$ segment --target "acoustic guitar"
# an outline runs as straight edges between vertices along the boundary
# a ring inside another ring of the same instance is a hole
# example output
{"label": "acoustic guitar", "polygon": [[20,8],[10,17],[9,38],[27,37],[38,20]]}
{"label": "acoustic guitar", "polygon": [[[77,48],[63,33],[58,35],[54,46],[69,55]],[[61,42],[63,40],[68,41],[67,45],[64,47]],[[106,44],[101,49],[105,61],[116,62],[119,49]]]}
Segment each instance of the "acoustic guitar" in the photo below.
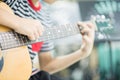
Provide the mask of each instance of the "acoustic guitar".
{"label": "acoustic guitar", "polygon": [[[0,80],[28,80],[31,74],[32,70],[32,66],[30,56],[26,45],[31,44],[36,42],[45,41],[61,38],[69,36],[75,35],[80,33],[80,30],[77,24],[66,24],[68,25],[54,26],[46,28],[45,29],[44,34],[43,32],[43,37],[42,35],[39,39],[32,41],[31,41],[27,38],[28,37],[17,33],[5,26],[1,25],[0,26],[0,46],[2,53],[0,53],[1,54],[3,55],[4,64],[1,64],[0,73]],[[0,2],[0,7],[4,9],[9,12],[9,13],[14,14],[12,10],[9,7],[9,6],[2,2]]]}
{"label": "acoustic guitar", "polygon": [[[32,66],[29,53],[26,46],[16,47],[14,47],[19,45],[18,38],[13,36],[15,35],[11,33],[11,29],[8,28],[4,26],[0,25],[0,44],[2,52],[4,63],[2,69],[0,73],[0,80],[28,80],[31,74],[32,68]],[[9,6],[2,2],[0,2],[0,7],[13,14],[13,12],[9,7]],[[7,48],[8,47],[10,48]]]}

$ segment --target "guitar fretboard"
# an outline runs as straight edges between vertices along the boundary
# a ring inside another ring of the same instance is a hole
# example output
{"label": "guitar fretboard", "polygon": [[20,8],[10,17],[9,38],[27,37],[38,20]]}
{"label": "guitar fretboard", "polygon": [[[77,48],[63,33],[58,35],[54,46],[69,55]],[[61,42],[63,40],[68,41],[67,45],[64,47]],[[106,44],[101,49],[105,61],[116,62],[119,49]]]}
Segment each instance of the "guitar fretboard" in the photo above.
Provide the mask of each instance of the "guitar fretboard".
{"label": "guitar fretboard", "polygon": [[45,28],[45,30],[43,34],[39,39],[32,41],[31,41],[27,38],[28,37],[17,33],[13,31],[6,32],[0,33],[0,45],[2,50],[4,50],[17,47],[26,45],[31,44],[37,42],[46,41],[56,39],[63,38],[69,36],[75,35],[80,33],[79,29],[77,25],[78,24],[69,24],[65,25],[57,26],[49,27]]}

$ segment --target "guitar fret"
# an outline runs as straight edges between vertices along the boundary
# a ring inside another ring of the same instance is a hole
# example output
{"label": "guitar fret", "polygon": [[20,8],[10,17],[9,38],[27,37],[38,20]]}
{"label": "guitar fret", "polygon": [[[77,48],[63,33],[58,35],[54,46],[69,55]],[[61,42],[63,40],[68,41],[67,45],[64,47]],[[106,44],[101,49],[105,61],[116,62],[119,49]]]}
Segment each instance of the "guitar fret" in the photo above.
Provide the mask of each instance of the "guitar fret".
{"label": "guitar fret", "polygon": [[79,31],[75,28],[79,26],[75,26],[75,24],[72,24],[73,28],[72,26],[74,33],[73,31],[73,35],[79,33],[76,31]]}
{"label": "guitar fret", "polygon": [[80,33],[79,29],[77,24],[73,24],[76,32],[76,34]]}
{"label": "guitar fret", "polygon": [[44,33],[42,37],[44,42],[45,41],[46,41],[48,37],[48,32],[49,32],[47,28],[46,28]]}
{"label": "guitar fret", "polygon": [[14,33],[15,41],[14,39],[15,43],[13,43],[15,47],[16,46],[21,46],[21,40],[18,36],[17,33],[13,32]]}
{"label": "guitar fret", "polygon": [[[1,46],[4,47],[5,47],[5,39],[3,33],[1,35],[2,39]],[[1,49],[2,49],[2,48],[1,47]]]}
{"label": "guitar fret", "polygon": [[61,34],[61,30],[59,25],[56,35],[57,34],[58,34],[57,37],[58,39]]}
{"label": "guitar fret", "polygon": [[[2,39],[1,46],[5,47],[5,43],[6,45],[5,41],[5,37],[3,33],[1,35]],[[3,44],[2,45],[2,43],[3,43]]]}
{"label": "guitar fret", "polygon": [[66,26],[68,25],[64,25],[63,33],[63,37],[68,36],[67,33],[67,27]]}
{"label": "guitar fret", "polygon": [[59,25],[56,31],[55,29],[55,36],[57,40],[59,36],[58,32],[59,28]]}
{"label": "guitar fret", "polygon": [[48,29],[49,33],[49,40],[54,39],[56,37],[52,35],[55,35],[55,28],[53,27],[54,28],[50,28]]}
{"label": "guitar fret", "polygon": [[63,30],[65,29],[65,25],[61,25],[63,26],[60,26],[61,32],[61,37],[64,37],[65,34],[63,33],[67,31]]}
{"label": "guitar fret", "polygon": [[70,29],[69,34],[72,35],[74,31],[74,30],[69,23],[69,27]]}
{"label": "guitar fret", "polygon": [[[4,48],[8,49],[6,48],[11,47],[15,46],[12,44],[15,43],[10,41],[15,39],[13,36],[14,36],[11,32],[9,36],[9,32],[6,33],[4,33],[5,40],[4,44]],[[10,36],[11,34],[12,36],[12,37]]]}
{"label": "guitar fret", "polygon": [[25,43],[27,44],[27,45],[31,43],[27,36],[24,36]]}
{"label": "guitar fret", "polygon": [[63,34],[64,25],[61,25],[60,28],[60,30],[58,31],[60,35],[59,38],[60,36],[63,37],[64,33]]}
{"label": "guitar fret", "polygon": [[72,26],[74,25],[70,25],[70,26],[72,30],[71,33],[72,31],[72,35],[74,35],[75,31],[74,27]]}
{"label": "guitar fret", "polygon": [[24,36],[15,32],[12,31],[0,33],[0,42],[3,50],[6,49],[12,48],[16,47],[30,44],[41,41],[45,41],[55,39],[61,38],[77,34],[78,32],[79,34],[79,28],[78,30],[77,24],[72,24],[74,25],[68,24],[59,26],[49,27],[45,28],[45,32],[44,30],[42,37],[41,35],[39,39],[34,41],[30,41],[27,36]]}
{"label": "guitar fret", "polygon": [[55,30],[54,26],[51,30],[51,36],[52,34],[51,39],[54,39],[55,37],[55,35],[53,31],[55,31]]}
{"label": "guitar fret", "polygon": [[19,35],[19,37],[23,40],[24,44],[22,45],[28,44],[29,43],[27,37],[22,35]]}
{"label": "guitar fret", "polygon": [[65,30],[65,25],[59,27],[61,27],[61,37],[64,37],[65,33],[64,35],[65,31],[64,28]]}
{"label": "guitar fret", "polygon": [[52,35],[51,32],[52,32],[50,28],[49,31],[47,29],[46,37],[48,41],[50,39],[50,35]]}
{"label": "guitar fret", "polygon": [[69,33],[67,33],[68,35],[66,36],[69,36],[72,32],[72,30],[69,24],[67,24],[66,27],[67,31],[65,31]]}
{"label": "guitar fret", "polygon": [[54,35],[53,30],[53,28],[51,28],[49,33],[48,34],[48,40],[52,39],[53,38],[52,35]]}
{"label": "guitar fret", "polygon": [[67,31],[66,27],[67,28],[65,24],[64,27],[63,32],[64,32],[63,36],[64,38],[66,34],[67,36],[67,32],[66,29]]}
{"label": "guitar fret", "polygon": [[21,39],[18,37],[17,33],[13,32],[14,33],[15,41],[17,43],[13,44],[16,46],[20,46],[21,45],[20,42]]}
{"label": "guitar fret", "polygon": [[65,32],[64,36],[68,36],[68,31],[69,31],[67,27],[68,24],[67,23],[64,27],[64,32]]}

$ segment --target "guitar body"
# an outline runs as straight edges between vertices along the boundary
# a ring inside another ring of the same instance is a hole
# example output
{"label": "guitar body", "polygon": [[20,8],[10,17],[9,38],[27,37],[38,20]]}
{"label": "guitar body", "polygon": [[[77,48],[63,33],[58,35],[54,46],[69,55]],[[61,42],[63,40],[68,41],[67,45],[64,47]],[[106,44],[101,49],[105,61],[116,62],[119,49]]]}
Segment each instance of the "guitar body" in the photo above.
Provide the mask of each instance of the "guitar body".
{"label": "guitar body", "polygon": [[[31,74],[32,70],[32,66],[30,56],[28,51],[27,46],[21,46],[23,47],[11,48],[13,49],[2,50],[2,53],[0,53],[1,54],[3,55],[4,59],[4,64],[2,69],[0,73],[0,80],[28,80]],[[2,2],[0,2],[0,7],[5,9],[7,11],[13,14],[12,10],[4,3]],[[11,29],[8,28],[4,26],[0,25],[0,32],[7,32],[11,30]]]}

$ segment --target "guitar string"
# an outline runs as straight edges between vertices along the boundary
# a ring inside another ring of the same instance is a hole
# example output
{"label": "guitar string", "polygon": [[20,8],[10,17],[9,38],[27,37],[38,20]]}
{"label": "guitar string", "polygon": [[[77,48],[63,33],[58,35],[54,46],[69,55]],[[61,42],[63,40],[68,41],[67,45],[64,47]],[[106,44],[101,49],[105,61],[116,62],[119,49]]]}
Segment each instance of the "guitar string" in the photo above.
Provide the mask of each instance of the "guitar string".
{"label": "guitar string", "polygon": [[[55,27],[51,27],[46,29],[45,34],[42,35],[44,36],[42,36],[38,39],[38,43],[40,41],[44,41],[49,40],[56,39],[64,37],[73,35],[79,33],[76,26],[73,24],[72,25],[68,24],[66,25],[64,25]],[[28,44],[36,42],[37,41],[31,41],[25,36],[12,31],[10,31],[8,32],[2,33],[2,44],[1,42],[2,46],[1,44],[3,50],[6,49],[12,48],[25,45],[29,45]],[[70,29],[72,30],[69,30]]]}

